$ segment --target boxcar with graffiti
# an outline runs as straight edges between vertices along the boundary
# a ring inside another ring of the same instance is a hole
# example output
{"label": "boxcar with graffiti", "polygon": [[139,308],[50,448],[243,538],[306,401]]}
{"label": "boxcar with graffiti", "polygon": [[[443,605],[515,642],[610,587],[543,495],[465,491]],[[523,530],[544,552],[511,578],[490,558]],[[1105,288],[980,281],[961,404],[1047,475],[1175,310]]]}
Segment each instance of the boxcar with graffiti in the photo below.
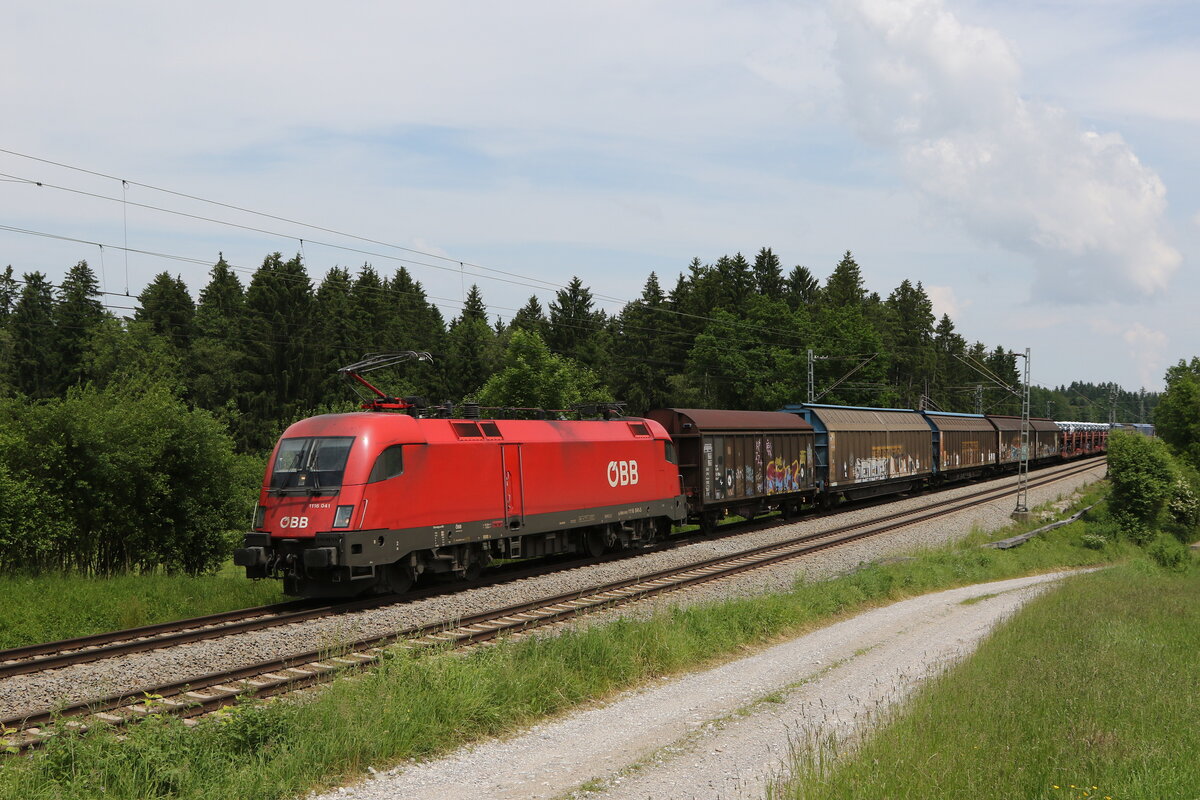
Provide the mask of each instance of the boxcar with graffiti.
{"label": "boxcar with graffiti", "polygon": [[923,414],[933,431],[933,453],[935,474],[944,479],[955,480],[978,475],[998,463],[998,441],[996,428],[982,415],[924,411]]}
{"label": "boxcar with graffiti", "polygon": [[919,412],[903,409],[869,408],[805,404],[785,407],[784,411],[799,415],[813,426],[818,489],[829,497],[858,498],[897,492],[920,487],[932,474],[932,433],[929,425]]}
{"label": "boxcar with graffiti", "polygon": [[693,409],[661,409],[649,413],[648,417],[664,427],[678,447],[680,475],[691,518],[708,525],[729,513],[749,517],[779,509],[788,514],[813,501],[816,485],[813,463],[813,427],[796,415],[776,412]]}

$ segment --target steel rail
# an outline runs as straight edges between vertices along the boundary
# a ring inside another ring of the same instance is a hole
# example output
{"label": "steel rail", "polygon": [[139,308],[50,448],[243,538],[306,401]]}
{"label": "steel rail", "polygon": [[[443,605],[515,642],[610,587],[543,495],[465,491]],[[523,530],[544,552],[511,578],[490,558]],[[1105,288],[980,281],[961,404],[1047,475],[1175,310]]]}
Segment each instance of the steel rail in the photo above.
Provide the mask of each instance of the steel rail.
{"label": "steel rail", "polygon": [[[507,572],[495,572],[479,580],[450,586],[435,586],[414,590],[402,596],[391,595],[326,603],[310,600],[296,600],[246,609],[235,610],[169,622],[4,650],[0,650],[0,679],[70,666],[274,627],[419,600],[464,590],[554,572],[565,566],[561,563],[548,565],[522,566]],[[678,547],[699,539],[712,538],[701,533],[673,537],[652,547],[609,554],[600,558],[581,561],[579,565],[602,563]],[[725,525],[717,536],[734,535],[756,528],[755,521]],[[855,505],[860,508],[892,501],[872,498]],[[766,525],[779,524],[779,518],[770,518]]]}

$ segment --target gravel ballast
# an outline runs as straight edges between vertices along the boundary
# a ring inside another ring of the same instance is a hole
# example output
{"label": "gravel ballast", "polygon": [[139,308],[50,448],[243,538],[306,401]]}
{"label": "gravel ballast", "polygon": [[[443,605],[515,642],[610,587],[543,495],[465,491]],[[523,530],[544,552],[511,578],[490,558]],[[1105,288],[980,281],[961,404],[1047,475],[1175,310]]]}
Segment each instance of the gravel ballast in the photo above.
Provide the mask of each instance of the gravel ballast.
{"label": "gravel ballast", "polygon": [[[180,681],[240,665],[258,662],[425,624],[584,588],[603,582],[673,567],[879,516],[884,513],[928,506],[934,502],[978,491],[982,484],[972,484],[931,496],[904,498],[888,505],[804,520],[740,536],[701,542],[632,559],[580,567],[510,583],[366,611],[33,674],[16,676],[0,681],[0,719],[120,693],[137,693],[141,688],[170,681]],[[848,572],[861,564],[919,548],[937,546],[967,535],[972,529],[995,530],[1009,524],[1014,499],[1008,496],[989,504],[915,525],[891,534],[838,547],[769,568],[588,617],[589,625],[618,614],[645,613],[662,604],[690,603],[737,594],[751,594],[790,588],[798,575],[812,581]],[[1102,462],[1090,471],[1029,492],[1031,507],[1070,495],[1075,488],[1103,477],[1105,466]],[[992,483],[1012,486],[1012,477]]]}

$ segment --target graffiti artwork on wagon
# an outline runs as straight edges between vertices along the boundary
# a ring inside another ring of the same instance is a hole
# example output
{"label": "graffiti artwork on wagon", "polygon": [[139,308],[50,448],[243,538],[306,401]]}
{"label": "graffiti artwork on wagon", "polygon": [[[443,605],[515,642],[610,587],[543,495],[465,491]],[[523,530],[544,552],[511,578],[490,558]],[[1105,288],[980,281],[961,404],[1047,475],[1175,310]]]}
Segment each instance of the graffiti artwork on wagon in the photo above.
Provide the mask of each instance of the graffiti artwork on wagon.
{"label": "graffiti artwork on wagon", "polygon": [[766,470],[767,494],[783,493],[797,491],[802,489],[805,469],[804,464],[805,457],[802,453],[800,458],[793,460],[790,464],[786,463],[782,457],[777,457],[767,463]]}

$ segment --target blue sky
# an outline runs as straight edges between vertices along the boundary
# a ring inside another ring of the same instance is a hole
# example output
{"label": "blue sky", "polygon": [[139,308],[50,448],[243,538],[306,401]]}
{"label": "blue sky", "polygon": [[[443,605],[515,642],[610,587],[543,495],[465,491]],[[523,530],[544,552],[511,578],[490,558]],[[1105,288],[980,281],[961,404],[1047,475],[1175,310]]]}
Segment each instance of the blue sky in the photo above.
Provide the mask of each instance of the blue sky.
{"label": "blue sky", "polygon": [[[332,266],[371,262],[384,273],[404,262],[451,317],[472,281],[501,316],[579,275],[615,312],[654,269],[668,286],[689,261],[772,247],[789,267],[802,263],[824,278],[847,248],[855,253],[871,289],[885,295],[903,279],[920,280],[968,339],[1033,351],[1033,378],[1041,384],[1115,380],[1130,388],[1159,388],[1166,366],[1199,353],[1196,256],[1200,238],[1200,81],[1200,11],[1186,2],[918,0],[763,2],[543,2],[427,4],[209,3],[200,8],[158,3],[66,3],[11,11],[0,56],[0,102],[7,113],[0,148],[128,179],[129,185],[0,152],[0,172],[47,186],[0,179],[0,224],[104,243],[105,248],[0,231],[0,263],[59,276],[80,258],[102,269],[108,290],[137,292],[158,271],[177,273],[198,293],[217,252],[250,270],[270,251],[302,252],[315,280]],[[425,257],[155,192],[136,184],[153,185],[433,254]],[[255,233],[49,188],[50,184],[269,230]],[[456,266],[459,260],[526,276],[536,289]],[[128,247],[197,261],[121,252]]]}

